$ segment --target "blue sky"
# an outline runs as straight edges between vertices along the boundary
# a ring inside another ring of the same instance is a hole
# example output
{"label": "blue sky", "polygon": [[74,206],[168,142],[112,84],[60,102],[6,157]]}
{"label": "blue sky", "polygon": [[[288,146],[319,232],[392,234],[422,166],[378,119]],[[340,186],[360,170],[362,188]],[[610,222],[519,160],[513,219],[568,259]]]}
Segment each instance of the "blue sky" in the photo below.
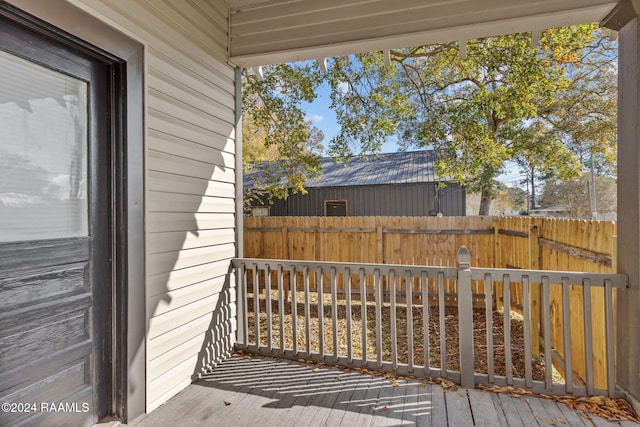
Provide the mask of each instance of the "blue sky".
{"label": "blue sky", "polygon": [[[334,112],[330,107],[330,100],[329,96],[330,90],[329,86],[325,82],[318,88],[318,95],[316,99],[313,103],[303,103],[308,117],[316,127],[317,127],[323,132],[324,136],[323,144],[326,149],[330,141],[339,131],[339,126],[336,122],[336,117]],[[398,152],[398,147],[394,140],[391,139],[383,145],[381,152],[385,153]]]}

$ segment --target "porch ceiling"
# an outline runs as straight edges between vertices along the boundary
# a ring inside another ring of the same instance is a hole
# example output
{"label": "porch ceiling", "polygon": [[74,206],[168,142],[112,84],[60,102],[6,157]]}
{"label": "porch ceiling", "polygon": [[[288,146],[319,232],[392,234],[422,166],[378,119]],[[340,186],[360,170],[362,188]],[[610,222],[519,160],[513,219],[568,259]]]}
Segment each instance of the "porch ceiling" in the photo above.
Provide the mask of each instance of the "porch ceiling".
{"label": "porch ceiling", "polygon": [[345,54],[396,48],[422,44],[444,42],[518,32],[526,32],[566,25],[601,21],[617,2],[608,0],[321,0],[225,0],[230,8],[230,59],[235,65],[245,67],[335,56]]}

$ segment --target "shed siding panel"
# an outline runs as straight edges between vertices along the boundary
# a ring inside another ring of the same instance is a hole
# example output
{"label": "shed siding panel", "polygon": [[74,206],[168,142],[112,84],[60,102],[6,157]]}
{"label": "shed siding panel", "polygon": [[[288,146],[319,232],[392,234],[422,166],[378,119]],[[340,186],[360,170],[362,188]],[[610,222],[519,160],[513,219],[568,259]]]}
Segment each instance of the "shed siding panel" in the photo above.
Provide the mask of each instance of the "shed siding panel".
{"label": "shed siding panel", "polygon": [[[234,128],[234,69],[227,64],[227,9],[215,0],[160,0],[156,1],[76,0],[77,5],[145,45],[146,123],[146,272],[147,348],[147,410],[153,409],[178,392],[203,370],[231,351],[235,329],[229,317],[233,314],[231,284],[224,281],[228,260],[235,255],[234,188],[235,139]],[[226,328],[215,329],[218,323]],[[171,333],[177,330],[189,333]]]}
{"label": "shed siding panel", "polygon": [[446,216],[465,216],[465,189],[457,184],[449,184],[444,188],[437,190],[437,183],[422,183],[418,184],[405,184],[316,188],[309,188],[307,194],[295,194],[288,197],[286,201],[275,200],[270,210],[270,216],[324,216],[324,200],[347,200],[347,208],[348,216],[425,216],[434,215],[440,212]]}

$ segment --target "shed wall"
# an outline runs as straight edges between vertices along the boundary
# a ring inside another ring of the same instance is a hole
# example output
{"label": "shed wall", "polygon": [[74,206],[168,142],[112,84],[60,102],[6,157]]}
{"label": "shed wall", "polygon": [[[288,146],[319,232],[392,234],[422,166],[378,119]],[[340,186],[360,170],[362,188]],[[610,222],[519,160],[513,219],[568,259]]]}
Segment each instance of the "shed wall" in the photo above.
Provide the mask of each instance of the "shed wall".
{"label": "shed wall", "polygon": [[219,1],[209,0],[135,1],[99,0],[80,0],[73,3],[145,45],[145,128],[146,266],[147,376],[147,412],[157,407],[191,382],[193,377],[231,351],[235,329],[233,295],[225,277],[229,259],[235,255],[235,198],[234,69],[226,63],[227,25],[228,9]]}
{"label": "shed wall", "polygon": [[437,183],[337,187],[315,188],[309,188],[307,194],[292,194],[285,200],[275,200],[270,209],[270,216],[324,216],[324,200],[347,200],[347,216],[426,216],[435,215],[439,212],[446,216],[465,216],[465,189],[457,184],[449,184],[443,188],[437,189]]}

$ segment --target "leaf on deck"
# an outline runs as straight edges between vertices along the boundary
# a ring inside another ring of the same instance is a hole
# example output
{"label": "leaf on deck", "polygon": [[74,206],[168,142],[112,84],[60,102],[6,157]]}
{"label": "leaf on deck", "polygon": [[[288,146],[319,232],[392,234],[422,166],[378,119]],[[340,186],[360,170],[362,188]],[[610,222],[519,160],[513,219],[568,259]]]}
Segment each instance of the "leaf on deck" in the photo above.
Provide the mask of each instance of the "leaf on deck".
{"label": "leaf on deck", "polygon": [[458,386],[452,382],[444,378],[437,377],[434,381],[434,383],[439,384],[442,388],[447,390],[456,391],[458,388]]}
{"label": "leaf on deck", "polygon": [[[509,394],[513,397],[519,397],[523,395],[533,396],[553,400],[559,403],[562,403],[574,410],[587,412],[609,421],[621,421],[625,420],[637,422],[640,422],[640,418],[635,412],[632,406],[624,399],[615,399],[604,396],[578,397],[572,396],[551,396],[533,393],[526,390],[509,386],[504,387],[494,386],[486,386],[481,384],[477,386],[480,389],[492,392]],[[580,415],[584,418],[591,419],[586,412],[581,412]],[[556,421],[566,424],[562,419],[556,419]]]}

